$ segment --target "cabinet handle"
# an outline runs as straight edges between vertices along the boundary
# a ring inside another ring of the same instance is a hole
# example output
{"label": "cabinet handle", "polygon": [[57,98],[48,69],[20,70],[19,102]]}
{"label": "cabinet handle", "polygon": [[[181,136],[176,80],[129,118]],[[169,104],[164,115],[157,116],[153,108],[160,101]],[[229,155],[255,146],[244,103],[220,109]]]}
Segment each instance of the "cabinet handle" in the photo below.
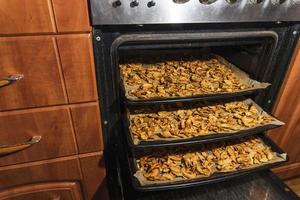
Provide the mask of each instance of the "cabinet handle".
{"label": "cabinet handle", "polygon": [[0,156],[7,155],[5,154],[10,154],[15,152],[23,150],[37,143],[41,140],[42,136],[33,136],[28,142],[20,143],[22,144],[10,145],[6,145],[0,146]]}
{"label": "cabinet handle", "polygon": [[12,75],[8,75],[10,76],[0,78],[0,88],[3,87],[10,85],[14,83],[19,80],[20,80],[25,76],[22,74],[16,74]]}

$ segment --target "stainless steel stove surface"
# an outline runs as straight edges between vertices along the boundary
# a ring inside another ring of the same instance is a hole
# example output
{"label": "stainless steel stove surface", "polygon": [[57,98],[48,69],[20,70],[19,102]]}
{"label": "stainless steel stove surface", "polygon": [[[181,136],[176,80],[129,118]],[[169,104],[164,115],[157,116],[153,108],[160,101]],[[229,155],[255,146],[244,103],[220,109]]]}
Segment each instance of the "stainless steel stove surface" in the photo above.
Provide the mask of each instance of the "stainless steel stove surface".
{"label": "stainless steel stove surface", "polygon": [[300,0],[90,0],[91,2],[92,19],[93,25],[142,24],[156,24],[201,23],[239,22],[265,22],[267,21],[280,23],[284,21],[300,21]]}

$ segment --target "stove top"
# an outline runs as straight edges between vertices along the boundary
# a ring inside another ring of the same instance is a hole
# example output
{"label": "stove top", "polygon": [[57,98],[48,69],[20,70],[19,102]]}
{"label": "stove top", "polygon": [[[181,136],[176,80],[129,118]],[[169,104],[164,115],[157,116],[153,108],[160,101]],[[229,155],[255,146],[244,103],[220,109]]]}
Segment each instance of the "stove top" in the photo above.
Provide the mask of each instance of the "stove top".
{"label": "stove top", "polygon": [[211,23],[234,22],[275,22],[279,23],[285,21],[300,21],[300,0],[90,0],[91,6],[93,25],[110,25],[133,24],[167,24],[190,23]]}

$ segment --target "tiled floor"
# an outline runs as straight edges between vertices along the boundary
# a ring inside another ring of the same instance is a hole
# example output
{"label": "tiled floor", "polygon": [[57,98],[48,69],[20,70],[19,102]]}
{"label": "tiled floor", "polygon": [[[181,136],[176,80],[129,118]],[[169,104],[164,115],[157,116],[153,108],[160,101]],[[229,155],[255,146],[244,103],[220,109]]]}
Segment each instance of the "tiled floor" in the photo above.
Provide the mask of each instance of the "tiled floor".
{"label": "tiled floor", "polygon": [[300,197],[300,176],[298,177],[286,180],[285,183]]}

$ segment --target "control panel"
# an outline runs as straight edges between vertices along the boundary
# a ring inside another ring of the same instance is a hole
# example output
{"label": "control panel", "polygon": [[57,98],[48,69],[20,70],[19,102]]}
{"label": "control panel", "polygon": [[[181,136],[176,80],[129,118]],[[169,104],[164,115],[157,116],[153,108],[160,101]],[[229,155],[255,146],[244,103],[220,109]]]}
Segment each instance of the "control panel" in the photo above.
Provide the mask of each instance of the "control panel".
{"label": "control panel", "polygon": [[300,21],[300,0],[91,0],[92,19],[93,25],[133,24],[163,24],[186,23],[209,23],[232,22],[250,22],[269,21],[273,22],[290,21]]}

